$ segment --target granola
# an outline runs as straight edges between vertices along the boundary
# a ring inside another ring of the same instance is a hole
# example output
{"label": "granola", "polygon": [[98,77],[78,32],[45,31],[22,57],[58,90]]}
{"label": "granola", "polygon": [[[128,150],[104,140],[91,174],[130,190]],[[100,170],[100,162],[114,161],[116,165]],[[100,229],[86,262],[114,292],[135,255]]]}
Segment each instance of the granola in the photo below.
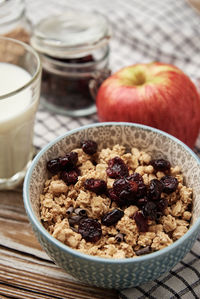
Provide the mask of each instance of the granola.
{"label": "granola", "polygon": [[152,156],[134,147],[128,153],[124,146],[116,145],[110,148],[92,151],[93,142],[84,141],[84,147],[75,149],[64,157],[51,160],[47,163],[47,168],[51,173],[51,177],[45,183],[43,192],[40,196],[40,214],[43,225],[53,237],[74,249],[87,254],[108,258],[129,258],[159,250],[171,244],[185,234],[189,228],[191,218],[192,200],[192,189],[184,185],[184,178],[179,166],[171,166],[169,162],[163,159],[152,160]]}

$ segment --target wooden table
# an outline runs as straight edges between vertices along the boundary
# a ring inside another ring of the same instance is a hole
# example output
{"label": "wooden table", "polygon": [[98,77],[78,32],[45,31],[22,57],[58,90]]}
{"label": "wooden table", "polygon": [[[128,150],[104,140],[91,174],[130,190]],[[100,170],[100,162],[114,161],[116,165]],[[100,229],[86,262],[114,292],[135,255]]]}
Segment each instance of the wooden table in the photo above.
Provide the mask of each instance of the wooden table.
{"label": "wooden table", "polygon": [[41,248],[33,233],[24,209],[21,191],[2,191],[0,194],[0,298],[18,298],[22,299],[26,298],[43,299],[53,298],[82,299],[118,299],[118,292],[113,290],[108,290],[92,287],[82,284],[55,265]]}

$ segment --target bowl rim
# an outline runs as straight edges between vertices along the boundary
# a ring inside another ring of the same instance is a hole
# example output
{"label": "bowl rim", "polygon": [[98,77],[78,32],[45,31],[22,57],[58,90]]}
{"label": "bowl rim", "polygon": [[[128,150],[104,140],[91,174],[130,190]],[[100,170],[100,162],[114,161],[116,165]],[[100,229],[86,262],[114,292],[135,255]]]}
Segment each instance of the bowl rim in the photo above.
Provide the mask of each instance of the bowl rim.
{"label": "bowl rim", "polygon": [[53,243],[56,247],[69,254],[76,258],[82,259],[100,264],[104,263],[109,264],[125,264],[142,262],[160,257],[164,255],[168,252],[174,250],[186,241],[186,239],[192,235],[197,229],[200,224],[200,216],[196,221],[182,237],[173,243],[166,247],[155,252],[140,256],[128,258],[120,258],[116,259],[112,258],[105,258],[91,255],[83,253],[66,245],[55,238],[46,230],[42,224],[37,218],[33,210],[30,202],[29,191],[29,186],[32,173],[35,166],[39,160],[42,155],[50,148],[59,141],[66,137],[71,135],[75,133],[89,128],[111,126],[115,125],[120,126],[129,126],[137,128],[145,129],[147,131],[152,131],[161,135],[163,135],[181,145],[189,154],[193,156],[200,168],[200,158],[196,155],[194,151],[181,141],[175,137],[161,130],[148,126],[140,124],[135,123],[123,122],[102,122],[100,123],[95,123],[82,126],[78,128],[73,129],[55,138],[51,141],[39,151],[33,160],[27,172],[24,180],[23,189],[23,199],[26,212],[30,221],[37,229],[49,242]]}

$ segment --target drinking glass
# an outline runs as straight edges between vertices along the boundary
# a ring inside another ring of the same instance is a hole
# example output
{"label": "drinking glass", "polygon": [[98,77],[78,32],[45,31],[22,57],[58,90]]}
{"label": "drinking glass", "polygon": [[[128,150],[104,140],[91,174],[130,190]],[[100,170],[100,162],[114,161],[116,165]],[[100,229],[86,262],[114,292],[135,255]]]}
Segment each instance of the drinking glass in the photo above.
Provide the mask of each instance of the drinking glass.
{"label": "drinking glass", "polygon": [[39,56],[32,47],[22,42],[12,39],[4,37],[0,37],[0,189],[13,189],[22,181],[26,171],[33,157],[33,134],[35,115],[37,110],[40,94],[41,70],[41,64]]}

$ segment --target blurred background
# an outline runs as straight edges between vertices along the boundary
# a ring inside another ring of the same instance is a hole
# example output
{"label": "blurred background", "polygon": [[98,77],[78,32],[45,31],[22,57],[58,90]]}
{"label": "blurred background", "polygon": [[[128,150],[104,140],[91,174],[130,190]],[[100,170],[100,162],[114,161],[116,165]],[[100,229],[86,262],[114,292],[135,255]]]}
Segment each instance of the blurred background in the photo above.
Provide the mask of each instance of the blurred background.
{"label": "blurred background", "polygon": [[[200,70],[200,40],[199,36],[200,20],[200,15],[197,10],[192,7],[191,2],[198,2],[194,0],[164,0],[166,1],[154,0],[143,1],[137,0],[130,0],[126,1],[122,0],[68,0],[46,1],[36,0],[34,1],[26,0],[27,16],[34,27],[40,20],[53,14],[58,14],[69,9],[74,8],[84,11],[89,11],[100,12],[107,16],[111,25],[112,33],[112,37],[110,43],[110,66],[111,72],[115,72],[122,67],[137,63],[156,61],[171,63],[177,66],[181,69],[199,86]],[[35,127],[35,138],[34,142],[36,147],[40,148],[56,137],[73,128],[98,121],[96,113],[89,117],[79,118],[73,118],[50,113],[41,107],[38,112],[36,117],[37,119]],[[199,139],[196,146],[200,145]]]}
{"label": "blurred background", "polygon": [[124,66],[140,62],[147,62],[157,60],[177,65],[193,78],[197,78],[200,67],[200,40],[199,36],[200,20],[200,15],[191,6],[189,1],[181,0],[164,0],[166,1],[154,0],[143,1],[137,0],[131,0],[127,1],[121,0],[67,0],[48,1],[34,0],[36,1],[26,0],[27,10],[27,14],[30,20],[35,24],[41,19],[51,14],[56,14],[65,10],[72,8],[89,11],[90,10],[100,12],[106,15],[111,23],[113,34],[111,41],[111,46],[110,65],[113,72]]}

